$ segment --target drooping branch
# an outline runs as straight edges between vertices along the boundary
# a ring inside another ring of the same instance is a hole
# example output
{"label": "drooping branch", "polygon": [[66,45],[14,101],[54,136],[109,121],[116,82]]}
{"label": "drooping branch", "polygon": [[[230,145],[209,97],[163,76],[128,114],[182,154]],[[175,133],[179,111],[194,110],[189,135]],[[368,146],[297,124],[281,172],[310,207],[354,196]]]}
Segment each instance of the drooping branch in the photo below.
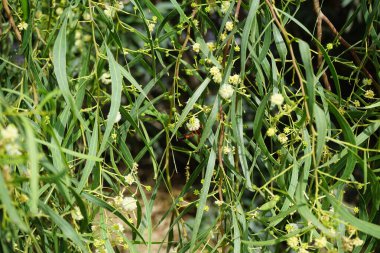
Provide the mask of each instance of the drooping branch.
{"label": "drooping branch", "polygon": [[[378,93],[380,94],[380,87],[379,83],[377,83],[375,79],[366,68],[360,59],[355,50],[341,35],[337,30],[334,25],[330,20],[322,11],[319,4],[319,0],[314,0],[314,7],[316,12],[317,10],[318,19],[319,19],[325,23],[333,34],[337,37],[341,44],[349,50],[353,58],[356,65],[356,66],[360,67],[360,69],[364,74],[366,77],[372,80],[372,82],[376,88]],[[318,26],[317,28],[317,37],[318,35]],[[320,40],[320,37],[316,39]]]}
{"label": "drooping branch", "polygon": [[[322,42],[322,18],[320,14],[321,14],[321,9],[320,5],[319,0],[313,0],[313,2],[314,10],[317,16],[317,39],[321,45]],[[324,72],[323,71],[322,78],[324,86],[326,89],[331,91],[331,86],[328,79],[327,74]],[[319,68],[322,64],[323,57],[321,51],[319,47],[317,46],[318,57],[317,60],[317,67]]]}

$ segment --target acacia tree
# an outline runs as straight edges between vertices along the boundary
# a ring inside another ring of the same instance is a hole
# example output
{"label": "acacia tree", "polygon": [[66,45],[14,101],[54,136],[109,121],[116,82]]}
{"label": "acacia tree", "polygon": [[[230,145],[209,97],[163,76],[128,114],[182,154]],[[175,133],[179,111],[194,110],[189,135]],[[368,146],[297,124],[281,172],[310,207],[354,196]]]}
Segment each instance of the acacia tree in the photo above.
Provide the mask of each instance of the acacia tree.
{"label": "acacia tree", "polygon": [[[0,239],[3,252],[173,252],[357,252],[377,251],[380,235],[379,216],[379,122],[378,118],[380,87],[379,56],[379,21],[380,1],[272,1],[268,0],[234,1],[152,1],[148,0],[114,1],[73,0],[69,1],[2,0],[0,22],[0,202]],[[155,212],[164,191],[170,202],[157,218]],[[157,234],[159,224],[167,226]]]}

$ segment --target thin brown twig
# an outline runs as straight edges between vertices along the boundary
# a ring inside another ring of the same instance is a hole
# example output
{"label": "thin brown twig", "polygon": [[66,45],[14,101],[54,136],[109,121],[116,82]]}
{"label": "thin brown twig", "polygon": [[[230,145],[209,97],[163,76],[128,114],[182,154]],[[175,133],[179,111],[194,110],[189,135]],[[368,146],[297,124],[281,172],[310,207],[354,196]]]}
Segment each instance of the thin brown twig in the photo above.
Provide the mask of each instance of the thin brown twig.
{"label": "thin brown twig", "polygon": [[18,41],[22,41],[22,37],[20,32],[14,21],[12,14],[10,8],[9,10],[8,1],[6,0],[2,0],[3,5],[4,9],[5,12],[8,18],[10,24],[15,33],[16,37]]}
{"label": "thin brown twig", "polygon": [[[266,2],[269,8],[273,18],[278,27],[283,35],[291,56],[292,63],[298,77],[301,89],[302,95],[304,98],[306,98],[305,88],[304,87],[303,78],[297,64],[293,49],[286,30],[285,29],[282,25],[278,18],[276,13],[270,0],[266,0]],[[304,100],[305,106],[307,119],[310,120],[310,115],[308,107],[306,103],[306,99],[305,99]]]}
{"label": "thin brown twig", "polygon": [[[313,0],[314,10],[317,16],[317,39],[321,45],[322,42],[322,17],[320,16],[321,10],[319,0]],[[322,78],[324,86],[327,90],[331,91],[331,86],[328,79],[327,74],[324,72],[323,71]],[[318,57],[317,60],[317,68],[319,68],[322,64],[323,57],[320,49],[318,45],[317,46]]]}
{"label": "thin brown twig", "polygon": [[[337,30],[334,25],[326,15],[320,10],[318,15],[322,21],[326,23],[331,32],[338,38],[341,44],[347,48],[350,52],[353,58],[356,65],[360,67],[360,70],[364,73],[367,78],[371,79],[379,94],[380,94],[380,86],[366,68],[360,59],[355,50],[340,34]],[[314,0],[314,2],[316,1],[318,0]]]}

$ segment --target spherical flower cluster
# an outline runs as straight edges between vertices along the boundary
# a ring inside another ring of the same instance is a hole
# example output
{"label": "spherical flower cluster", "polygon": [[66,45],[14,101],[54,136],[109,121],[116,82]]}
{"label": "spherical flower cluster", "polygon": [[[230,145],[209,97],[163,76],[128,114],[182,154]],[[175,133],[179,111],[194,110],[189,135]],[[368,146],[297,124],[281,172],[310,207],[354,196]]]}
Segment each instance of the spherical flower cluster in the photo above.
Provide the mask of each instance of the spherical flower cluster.
{"label": "spherical flower cluster", "polygon": [[289,233],[294,231],[298,229],[298,225],[294,223],[290,223],[285,226],[285,230]]}
{"label": "spherical flower cluster", "polygon": [[212,52],[216,49],[215,43],[213,42],[207,42],[208,49]]}
{"label": "spherical flower cluster", "polygon": [[373,99],[375,94],[374,93],[372,90],[366,90],[364,96],[365,97],[371,99]]}
{"label": "spherical flower cluster", "polygon": [[200,121],[197,117],[193,116],[194,117],[191,117],[186,125],[186,126],[189,130],[190,131],[197,131],[200,127]]}
{"label": "spherical flower cluster", "polygon": [[20,29],[18,30],[26,30],[28,28],[28,24],[26,22],[22,21],[20,24],[19,23],[17,27]]}
{"label": "spherical flower cluster", "polygon": [[223,84],[220,88],[219,90],[219,94],[223,99],[227,100],[231,98],[234,92],[234,91],[233,87],[229,84]]}
{"label": "spherical flower cluster", "polygon": [[287,239],[287,243],[290,248],[296,249],[298,246],[299,242],[297,237],[291,237]]}
{"label": "spherical flower cluster", "polygon": [[318,237],[320,238],[316,238],[314,243],[317,248],[322,248],[326,247],[327,243],[326,237]]}
{"label": "spherical flower cluster", "polygon": [[105,7],[104,14],[108,17],[112,19],[115,15],[116,12],[115,11],[114,7],[107,5],[105,5]]}
{"label": "spherical flower cluster", "polygon": [[231,21],[227,21],[225,27],[227,31],[232,31],[234,27],[233,22]]}
{"label": "spherical flower cluster", "polygon": [[5,150],[8,155],[13,156],[17,156],[22,154],[19,149],[19,145],[16,143],[9,143],[5,145]]}
{"label": "spherical flower cluster", "polygon": [[269,128],[268,128],[266,133],[268,137],[270,137],[274,136],[277,130],[275,128],[271,127]]}
{"label": "spherical flower cluster", "polygon": [[283,98],[282,94],[278,93],[274,93],[274,95],[273,93],[270,99],[272,104],[280,106],[282,105],[284,101],[284,96]]}
{"label": "spherical flower cluster", "polygon": [[281,144],[285,144],[288,140],[288,137],[283,133],[282,133],[278,135],[278,139]]}
{"label": "spherical flower cluster", "polygon": [[117,231],[122,232],[125,230],[123,225],[121,223],[117,223],[113,225],[112,228]]}
{"label": "spherical flower cluster", "polygon": [[229,76],[228,82],[231,84],[236,85],[238,85],[241,81],[240,75],[236,74],[235,75]]}
{"label": "spherical flower cluster", "polygon": [[104,72],[100,78],[100,81],[104,84],[109,84],[113,81],[111,81],[111,76],[109,72],[106,72],[105,74]]}
{"label": "spherical flower cluster", "polygon": [[222,1],[221,8],[221,12],[224,14],[227,12],[230,6],[230,2],[228,1]]}
{"label": "spherical flower cluster", "polygon": [[210,75],[211,73],[214,82],[217,83],[221,83],[222,81],[222,75],[218,67],[214,66],[210,69]]}
{"label": "spherical flower cluster", "polygon": [[78,206],[75,206],[73,211],[72,209],[71,215],[74,220],[82,220],[84,218]]}
{"label": "spherical flower cluster", "polygon": [[216,200],[215,203],[216,205],[220,207],[221,206],[223,205],[224,201],[220,200]]}
{"label": "spherical flower cluster", "polygon": [[135,181],[134,177],[133,177],[132,173],[129,173],[128,175],[124,177],[125,180],[127,184],[132,185]]}
{"label": "spherical flower cluster", "polygon": [[13,142],[19,137],[18,129],[12,124],[9,124],[5,129],[1,129],[1,135],[2,139],[6,141]]}
{"label": "spherical flower cluster", "polygon": [[200,51],[200,44],[198,43],[194,43],[192,47],[193,51],[197,53],[201,52]]}
{"label": "spherical flower cluster", "polygon": [[120,1],[116,3],[115,6],[118,10],[123,10],[124,9],[124,5],[122,1]]}
{"label": "spherical flower cluster", "polygon": [[115,123],[117,123],[121,120],[121,116],[122,117],[120,112],[119,113],[118,111],[115,119]]}
{"label": "spherical flower cluster", "polygon": [[125,211],[129,212],[133,211],[137,208],[137,204],[135,203],[137,203],[136,199],[135,199],[131,197],[126,197],[124,198],[123,199],[121,205]]}
{"label": "spherical flower cluster", "polygon": [[372,85],[372,79],[366,78],[365,79],[364,78],[362,82],[363,84],[363,85],[367,86],[368,85]]}
{"label": "spherical flower cluster", "polygon": [[18,129],[12,124],[10,124],[5,128],[0,130],[1,135],[0,144],[0,145],[4,145],[6,153],[11,156],[17,156],[22,154],[20,150],[19,151],[20,148],[16,141],[19,137]]}
{"label": "spherical flower cluster", "polygon": [[154,31],[155,25],[154,23],[149,23],[148,26],[149,32],[153,33],[152,32]]}

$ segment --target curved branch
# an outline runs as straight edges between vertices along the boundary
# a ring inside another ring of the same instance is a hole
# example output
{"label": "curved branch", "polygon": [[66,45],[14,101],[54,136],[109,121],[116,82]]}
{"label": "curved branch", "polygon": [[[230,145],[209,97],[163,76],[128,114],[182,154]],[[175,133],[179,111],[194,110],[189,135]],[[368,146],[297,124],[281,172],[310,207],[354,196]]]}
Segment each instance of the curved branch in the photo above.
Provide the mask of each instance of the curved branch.
{"label": "curved branch", "polygon": [[8,1],[6,0],[2,0],[3,6],[4,6],[4,10],[8,18],[10,24],[15,33],[17,40],[22,41],[22,37],[20,32],[15,23],[12,15],[8,5]]}

